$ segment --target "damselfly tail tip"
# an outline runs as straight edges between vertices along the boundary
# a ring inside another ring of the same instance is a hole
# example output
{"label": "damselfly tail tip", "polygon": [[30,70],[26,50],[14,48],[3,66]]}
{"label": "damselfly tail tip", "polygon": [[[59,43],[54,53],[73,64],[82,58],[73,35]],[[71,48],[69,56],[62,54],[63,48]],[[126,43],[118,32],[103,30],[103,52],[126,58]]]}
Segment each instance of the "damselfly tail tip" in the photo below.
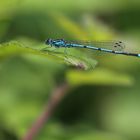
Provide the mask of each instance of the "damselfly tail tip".
{"label": "damselfly tail tip", "polygon": [[140,54],[138,54],[138,57],[140,57]]}

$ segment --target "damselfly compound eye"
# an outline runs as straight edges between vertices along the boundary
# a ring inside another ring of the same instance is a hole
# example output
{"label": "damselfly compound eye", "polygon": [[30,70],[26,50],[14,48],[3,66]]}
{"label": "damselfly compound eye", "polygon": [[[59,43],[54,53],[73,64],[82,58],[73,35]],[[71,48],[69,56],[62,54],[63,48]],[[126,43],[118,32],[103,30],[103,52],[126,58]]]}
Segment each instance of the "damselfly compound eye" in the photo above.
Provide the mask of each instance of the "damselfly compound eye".
{"label": "damselfly compound eye", "polygon": [[52,41],[52,39],[48,38],[50,39],[45,40],[45,44],[50,45]]}

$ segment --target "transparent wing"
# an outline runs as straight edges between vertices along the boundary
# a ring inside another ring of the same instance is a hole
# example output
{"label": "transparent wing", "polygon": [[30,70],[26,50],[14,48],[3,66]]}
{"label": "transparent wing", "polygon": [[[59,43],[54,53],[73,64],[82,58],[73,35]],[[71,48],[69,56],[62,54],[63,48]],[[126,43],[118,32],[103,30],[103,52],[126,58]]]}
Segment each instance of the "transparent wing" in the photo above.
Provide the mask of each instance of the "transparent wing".
{"label": "transparent wing", "polygon": [[116,51],[120,51],[124,50],[125,46],[125,44],[121,41],[66,41],[66,43],[70,43],[84,45],[92,46],[100,48],[104,48],[109,49]]}

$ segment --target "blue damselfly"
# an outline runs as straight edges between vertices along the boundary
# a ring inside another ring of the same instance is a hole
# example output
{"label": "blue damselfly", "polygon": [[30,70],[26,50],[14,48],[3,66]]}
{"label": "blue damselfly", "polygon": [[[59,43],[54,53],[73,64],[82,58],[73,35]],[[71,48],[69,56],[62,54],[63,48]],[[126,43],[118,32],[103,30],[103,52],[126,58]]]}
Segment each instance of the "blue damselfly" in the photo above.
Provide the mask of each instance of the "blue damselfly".
{"label": "blue damselfly", "polygon": [[[132,56],[140,57],[140,54],[136,53],[133,53],[127,52],[123,50],[125,47],[124,43],[120,41],[107,41],[103,42],[93,41],[87,42],[89,41],[67,41],[63,39],[47,39],[45,42],[45,44],[56,47],[57,48],[62,48],[60,47],[67,48],[85,48],[89,49],[96,50],[109,53],[118,54]],[[103,48],[106,46],[111,47],[111,49],[109,49]]]}

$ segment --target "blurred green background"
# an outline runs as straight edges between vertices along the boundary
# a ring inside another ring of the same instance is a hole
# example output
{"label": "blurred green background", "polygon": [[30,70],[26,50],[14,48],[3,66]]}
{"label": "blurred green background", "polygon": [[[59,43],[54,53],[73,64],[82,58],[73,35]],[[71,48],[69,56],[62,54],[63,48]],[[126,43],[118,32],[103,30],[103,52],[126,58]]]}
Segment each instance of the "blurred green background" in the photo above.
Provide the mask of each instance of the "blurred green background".
{"label": "blurred green background", "polygon": [[[56,86],[60,85],[65,81],[70,85],[71,89],[68,94],[57,107],[55,112],[36,138],[36,140],[125,140],[140,140],[140,62],[139,58],[88,51],[84,50],[68,49],[68,59],[65,58],[62,49],[59,54],[52,50],[41,52],[39,50],[46,47],[44,40],[48,38],[60,38],[78,40],[121,40],[125,42],[126,50],[132,52],[140,52],[140,17],[140,0],[106,0],[102,1],[96,0],[27,0],[0,0],[0,87],[0,140],[19,140],[25,135],[32,124],[43,110],[44,106],[49,100],[50,95]],[[79,64],[84,65],[85,70],[77,70],[73,68]]]}

